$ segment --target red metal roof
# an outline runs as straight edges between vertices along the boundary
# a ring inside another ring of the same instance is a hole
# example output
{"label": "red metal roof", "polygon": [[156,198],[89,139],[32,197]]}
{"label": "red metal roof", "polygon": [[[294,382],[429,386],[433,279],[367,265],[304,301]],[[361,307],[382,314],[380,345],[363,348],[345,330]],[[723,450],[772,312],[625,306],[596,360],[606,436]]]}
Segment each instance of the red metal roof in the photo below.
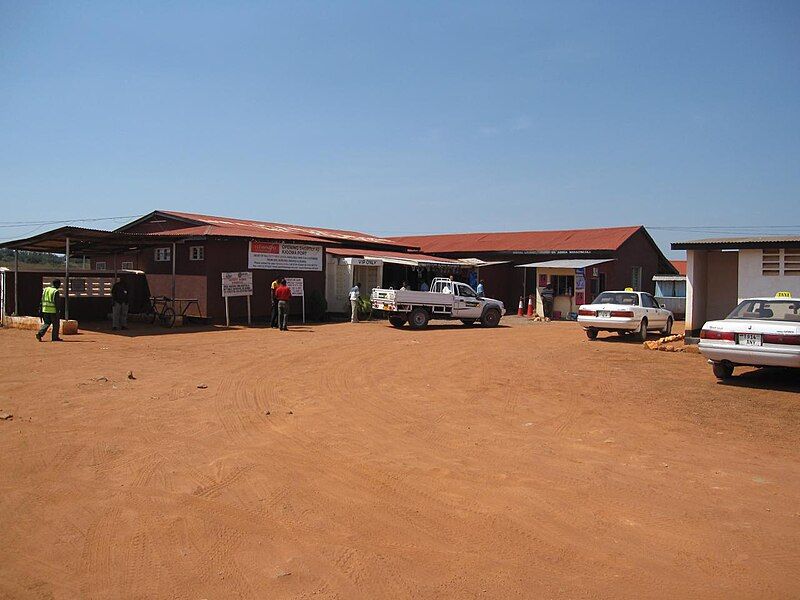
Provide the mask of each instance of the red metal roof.
{"label": "red metal roof", "polygon": [[[230,237],[267,238],[271,239],[316,242],[325,241],[330,243],[357,242],[404,248],[405,245],[394,240],[377,237],[361,232],[310,227],[233,218],[172,211],[158,210],[148,216],[163,215],[186,221],[186,226],[178,229],[171,228],[159,233],[168,235],[191,236],[208,235]],[[129,226],[123,226],[123,230]]]}
{"label": "red metal roof", "polygon": [[643,226],[625,227],[548,231],[446,234],[439,235],[405,236],[391,238],[396,242],[419,247],[423,252],[434,253],[463,252],[493,252],[516,251],[536,252],[593,250],[616,250]]}
{"label": "red metal roof", "polygon": [[686,276],[687,268],[687,260],[669,260],[672,264],[678,271],[679,275]]}

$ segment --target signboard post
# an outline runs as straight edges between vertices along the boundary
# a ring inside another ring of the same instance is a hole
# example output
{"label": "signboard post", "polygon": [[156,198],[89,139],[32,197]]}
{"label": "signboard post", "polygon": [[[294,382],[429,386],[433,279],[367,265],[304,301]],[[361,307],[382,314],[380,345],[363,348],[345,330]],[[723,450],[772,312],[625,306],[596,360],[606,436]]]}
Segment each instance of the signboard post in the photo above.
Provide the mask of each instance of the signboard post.
{"label": "signboard post", "polygon": [[303,278],[287,277],[285,282],[290,289],[292,296],[298,296],[302,297],[302,315],[303,325],[306,322],[305,313],[304,281]]}
{"label": "signboard post", "polygon": [[251,310],[250,297],[253,293],[252,273],[248,271],[242,272],[222,272],[222,292],[225,302],[226,326],[230,326],[229,311],[229,304],[228,297],[234,297],[245,296],[247,300],[248,324],[251,325]]}

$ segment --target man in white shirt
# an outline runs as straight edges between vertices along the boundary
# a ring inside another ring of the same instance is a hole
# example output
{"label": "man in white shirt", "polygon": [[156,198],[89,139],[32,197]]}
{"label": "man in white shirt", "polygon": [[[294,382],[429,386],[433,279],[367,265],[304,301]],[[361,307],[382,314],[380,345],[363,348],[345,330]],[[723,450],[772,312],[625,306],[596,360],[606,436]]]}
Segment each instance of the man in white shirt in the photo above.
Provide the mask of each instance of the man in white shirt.
{"label": "man in white shirt", "polygon": [[356,283],[354,287],[350,291],[349,295],[351,306],[351,323],[358,323],[358,303],[360,296],[360,283]]}

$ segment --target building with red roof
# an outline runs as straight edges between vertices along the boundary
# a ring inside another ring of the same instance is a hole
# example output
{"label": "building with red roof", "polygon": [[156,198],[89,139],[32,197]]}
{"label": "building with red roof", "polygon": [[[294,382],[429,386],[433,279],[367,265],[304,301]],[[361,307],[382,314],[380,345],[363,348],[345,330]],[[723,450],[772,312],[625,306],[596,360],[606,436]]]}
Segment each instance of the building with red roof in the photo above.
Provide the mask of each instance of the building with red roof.
{"label": "building with red roof", "polygon": [[591,301],[601,290],[631,288],[654,292],[653,276],[660,273],[675,274],[677,270],[664,255],[643,226],[623,227],[559,230],[401,236],[392,238],[396,242],[420,248],[421,252],[449,258],[475,257],[487,262],[501,263],[480,269],[480,278],[484,280],[487,295],[503,300],[507,307],[514,308],[521,297],[535,297],[539,315],[544,311],[540,291],[549,284],[555,291],[554,313],[556,317],[565,317],[575,312],[580,304]]}

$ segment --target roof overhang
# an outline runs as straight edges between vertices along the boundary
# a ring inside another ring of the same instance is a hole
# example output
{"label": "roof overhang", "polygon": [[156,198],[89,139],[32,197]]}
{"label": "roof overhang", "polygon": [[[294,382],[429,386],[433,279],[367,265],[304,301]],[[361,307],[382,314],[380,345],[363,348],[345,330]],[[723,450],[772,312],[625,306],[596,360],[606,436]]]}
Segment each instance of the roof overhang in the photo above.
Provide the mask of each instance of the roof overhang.
{"label": "roof overhang", "polygon": [[585,268],[612,261],[616,259],[566,259],[562,260],[555,260],[529,263],[515,266],[519,268],[527,267],[538,268],[569,268],[576,269]]}
{"label": "roof overhang", "polygon": [[0,248],[4,248],[37,252],[65,253],[68,239],[71,253],[88,255],[93,254],[109,254],[126,252],[182,241],[183,237],[179,236],[144,234],[134,234],[116,231],[106,231],[69,226],[65,226],[27,238],[0,243]]}
{"label": "roof overhang", "polygon": [[684,275],[654,275],[652,278],[653,281],[684,281],[688,278]]}
{"label": "roof overhang", "polygon": [[672,250],[729,250],[775,248],[800,248],[800,236],[764,236],[762,237],[738,238],[714,238],[681,242],[676,242],[671,244]]}

